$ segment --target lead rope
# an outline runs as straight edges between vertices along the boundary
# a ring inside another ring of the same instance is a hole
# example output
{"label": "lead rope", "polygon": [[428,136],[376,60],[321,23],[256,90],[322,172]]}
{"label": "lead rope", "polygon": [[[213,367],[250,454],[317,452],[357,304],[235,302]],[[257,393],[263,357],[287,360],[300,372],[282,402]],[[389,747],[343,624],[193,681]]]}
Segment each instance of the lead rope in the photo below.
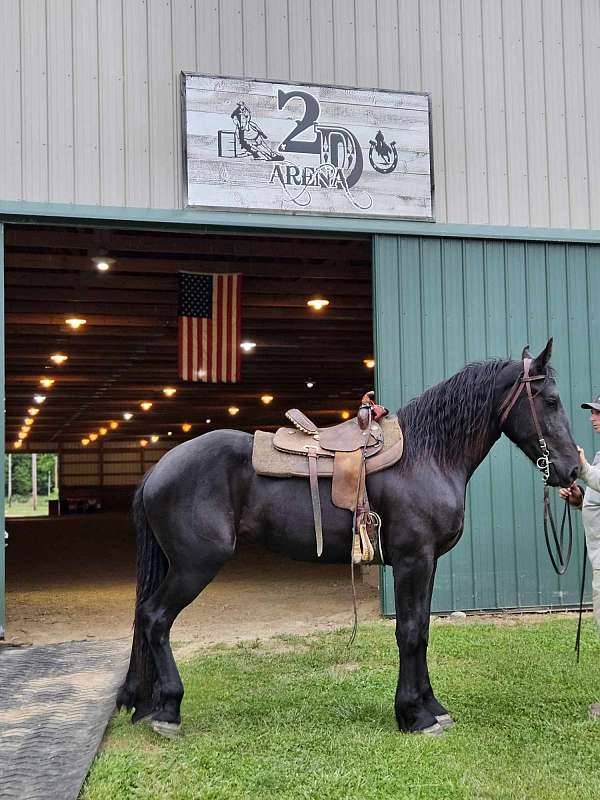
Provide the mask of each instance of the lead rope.
{"label": "lead rope", "polygon": [[583,562],[582,569],[582,577],[580,594],[579,613],[575,647],[576,657],[577,664],[580,660],[581,630],[582,626],[583,601],[584,595],[587,558],[587,543],[584,534]]}

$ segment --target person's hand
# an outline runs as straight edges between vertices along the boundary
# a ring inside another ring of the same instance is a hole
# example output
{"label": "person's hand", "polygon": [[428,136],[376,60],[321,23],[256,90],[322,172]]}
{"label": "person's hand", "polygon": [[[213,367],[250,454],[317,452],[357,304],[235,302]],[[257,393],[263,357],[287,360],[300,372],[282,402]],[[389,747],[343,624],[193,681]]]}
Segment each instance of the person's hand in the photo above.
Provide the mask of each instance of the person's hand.
{"label": "person's hand", "polygon": [[567,498],[570,505],[578,507],[582,503],[583,497],[583,493],[580,487],[574,482],[570,487],[566,488],[561,488],[559,492],[560,496],[564,498]]}
{"label": "person's hand", "polygon": [[584,449],[581,447],[577,446],[578,456],[579,454],[579,460],[580,464],[582,467],[589,466],[589,465],[586,458]]}

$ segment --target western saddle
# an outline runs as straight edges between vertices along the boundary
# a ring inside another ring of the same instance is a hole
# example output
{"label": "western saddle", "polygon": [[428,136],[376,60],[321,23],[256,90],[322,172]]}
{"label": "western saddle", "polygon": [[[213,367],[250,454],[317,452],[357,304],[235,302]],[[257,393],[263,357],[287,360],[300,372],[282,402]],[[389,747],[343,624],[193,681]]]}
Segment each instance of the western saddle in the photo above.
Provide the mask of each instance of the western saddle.
{"label": "western saddle", "polygon": [[[402,454],[402,438],[397,419],[390,420],[385,430],[393,430],[393,444],[384,448],[384,433],[381,422],[388,413],[384,407],[375,403],[373,391],[363,395],[356,417],[331,427],[319,428],[304,414],[297,409],[288,410],[285,415],[293,424],[295,428],[279,428],[275,435],[257,431],[253,456],[253,464],[258,474],[286,476],[308,475],[313,509],[317,556],[321,557],[323,550],[323,535],[318,477],[332,477],[332,501],[336,506],[350,510],[353,515],[352,563],[370,563],[376,558],[382,562],[383,556],[380,535],[381,519],[370,507],[366,489],[366,474],[384,469],[399,460]],[[274,455],[272,449],[290,456],[284,467],[273,466],[273,459],[269,460],[269,452]],[[263,437],[273,437],[265,444],[267,455],[261,459],[259,452],[263,439],[257,438],[259,434]]]}

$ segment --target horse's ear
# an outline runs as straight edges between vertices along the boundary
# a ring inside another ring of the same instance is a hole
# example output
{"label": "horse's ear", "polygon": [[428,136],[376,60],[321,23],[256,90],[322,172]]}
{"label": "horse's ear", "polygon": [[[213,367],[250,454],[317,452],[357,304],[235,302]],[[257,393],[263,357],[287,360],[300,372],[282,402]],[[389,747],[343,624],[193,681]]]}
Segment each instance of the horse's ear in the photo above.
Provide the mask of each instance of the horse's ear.
{"label": "horse's ear", "polygon": [[549,362],[552,354],[553,338],[551,337],[548,341],[546,346],[542,352],[535,358],[535,365],[538,370],[544,370]]}
{"label": "horse's ear", "polygon": [[533,358],[529,350],[529,346],[527,343],[523,349],[521,357],[521,360],[524,360],[526,358]]}

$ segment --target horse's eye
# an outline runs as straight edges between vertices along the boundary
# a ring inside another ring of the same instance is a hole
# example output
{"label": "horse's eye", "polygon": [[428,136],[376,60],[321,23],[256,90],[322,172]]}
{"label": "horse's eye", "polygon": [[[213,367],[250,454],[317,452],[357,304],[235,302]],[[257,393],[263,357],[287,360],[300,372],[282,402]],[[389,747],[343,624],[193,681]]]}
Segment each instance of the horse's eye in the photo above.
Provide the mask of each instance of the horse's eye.
{"label": "horse's eye", "polygon": [[549,396],[545,398],[545,402],[547,406],[553,407],[557,407],[558,405],[558,401],[556,397],[552,396]]}

